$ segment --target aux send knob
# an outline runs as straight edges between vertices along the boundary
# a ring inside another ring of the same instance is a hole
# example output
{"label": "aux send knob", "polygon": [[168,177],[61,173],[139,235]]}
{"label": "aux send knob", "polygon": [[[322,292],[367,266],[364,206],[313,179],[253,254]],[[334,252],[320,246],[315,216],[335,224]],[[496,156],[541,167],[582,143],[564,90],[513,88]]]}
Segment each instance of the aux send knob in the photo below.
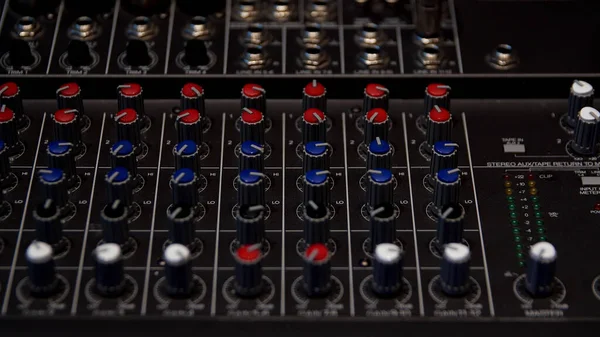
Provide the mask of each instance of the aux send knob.
{"label": "aux send knob", "polygon": [[120,85],[117,87],[118,91],[118,110],[120,111],[126,109],[132,109],[141,116],[145,115],[144,103],[143,92],[143,88],[139,84],[133,83],[128,83],[126,84]]}
{"label": "aux send knob", "polygon": [[175,126],[177,131],[179,143],[180,142],[188,140],[194,141],[198,145],[202,144],[203,138],[203,134],[202,117],[199,110],[193,109],[186,109],[179,112],[176,118]]}
{"label": "aux send knob", "polygon": [[389,111],[389,90],[384,86],[380,84],[371,83],[366,86],[364,92],[363,104],[363,108],[364,114],[372,110],[372,109],[379,108],[385,111]]}
{"label": "aux send knob", "polygon": [[304,111],[302,122],[302,132],[303,144],[306,144],[310,142],[326,142],[326,135],[327,131],[326,120],[326,116],[324,112],[316,108],[310,108]]}
{"label": "aux send knob", "polygon": [[246,141],[241,144],[240,148],[239,163],[239,171],[250,169],[260,172],[264,172],[264,146],[258,143],[251,141]]}
{"label": "aux send knob", "polygon": [[19,138],[16,118],[14,112],[7,106],[4,104],[0,106],[0,136],[5,143],[7,147],[13,147],[19,142]]}
{"label": "aux send knob", "polygon": [[446,110],[450,110],[450,88],[448,85],[436,83],[434,83],[427,86],[425,90],[424,109],[424,114],[427,116],[434,107],[435,106],[446,109]]}
{"label": "aux send knob", "polygon": [[264,144],[265,142],[264,138],[265,136],[264,116],[262,112],[256,109],[248,108],[243,108],[241,115],[241,126],[240,132],[241,138],[241,142],[249,141],[253,141],[260,144]]}
{"label": "aux send knob", "polygon": [[6,105],[9,109],[13,111],[18,121],[22,120],[24,116],[24,111],[21,93],[19,87],[16,83],[12,82],[6,82],[0,86],[0,105]]}
{"label": "aux send knob", "polygon": [[451,139],[452,123],[452,118],[450,112],[445,108],[440,107],[436,105],[430,110],[428,115],[426,137],[427,147],[430,151],[435,143],[439,141],[447,141]]}
{"label": "aux send knob", "polygon": [[53,125],[53,139],[72,143],[75,147],[80,148],[82,141],[82,136],[80,119],[78,111],[74,109],[59,109],[52,115]]}
{"label": "aux send knob", "polygon": [[368,145],[369,144],[378,137],[383,140],[388,140],[389,127],[390,123],[389,117],[385,109],[380,108],[376,108],[368,111],[365,116],[364,143]]}
{"label": "aux send knob", "polygon": [[323,112],[327,112],[327,99],[326,94],[327,92],[325,86],[315,80],[305,86],[303,90],[303,102],[302,106],[304,111],[311,109],[317,109]]}
{"label": "aux send knob", "polygon": [[181,88],[180,106],[182,110],[193,109],[199,112],[200,116],[204,116],[206,112],[205,108],[204,89],[200,85],[193,83],[187,83]]}
{"label": "aux send knob", "polygon": [[137,153],[141,150],[142,146],[141,135],[141,122],[139,118],[138,112],[132,108],[126,108],[121,110],[115,115],[114,120],[116,124],[117,134],[117,141],[127,140],[132,143]]}
{"label": "aux send knob", "polygon": [[235,269],[235,277],[234,288],[237,295],[241,297],[254,297],[259,295],[263,290],[264,283],[262,273],[262,263],[263,256],[261,243],[249,245],[243,245],[238,248],[234,256],[236,262]]}
{"label": "aux send knob", "polygon": [[242,89],[241,94],[241,109],[247,108],[250,109],[254,109],[261,112],[266,116],[267,112],[266,99],[266,91],[261,85],[255,84],[250,83],[245,85]]}
{"label": "aux send knob", "polygon": [[303,289],[309,297],[319,297],[327,295],[331,289],[332,282],[331,275],[331,266],[330,262],[331,258],[331,254],[326,246],[320,243],[316,243],[309,246],[306,250],[303,256],[304,260],[303,275]]}
{"label": "aux send knob", "polygon": [[74,112],[81,118],[84,114],[84,109],[80,86],[76,82],[71,82],[63,85],[56,91],[57,106],[59,110],[65,109],[70,110],[75,110]]}

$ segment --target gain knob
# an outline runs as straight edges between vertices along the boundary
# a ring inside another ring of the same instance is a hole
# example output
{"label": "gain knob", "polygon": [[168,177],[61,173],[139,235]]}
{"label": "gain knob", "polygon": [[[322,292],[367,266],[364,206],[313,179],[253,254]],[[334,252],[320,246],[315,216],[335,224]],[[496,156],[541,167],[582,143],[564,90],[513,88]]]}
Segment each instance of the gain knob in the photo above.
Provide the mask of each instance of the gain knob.
{"label": "gain knob", "polygon": [[391,171],[384,169],[372,169],[367,172],[367,182],[366,193],[367,205],[371,208],[382,203],[393,203],[394,180]]}
{"label": "gain knob", "polygon": [[52,114],[53,126],[53,139],[72,143],[76,148],[80,148],[82,144],[82,139],[81,126],[79,114],[75,109],[61,109]]}
{"label": "gain knob", "polygon": [[245,85],[242,89],[241,94],[241,109],[247,108],[250,109],[254,109],[259,111],[266,115],[267,114],[266,97],[266,91],[261,85],[255,84],[250,83]]}
{"label": "gain knob", "polygon": [[129,241],[129,227],[128,222],[129,212],[128,207],[118,199],[113,202],[106,205],[101,211],[100,215],[102,220],[103,240],[106,243],[114,243],[122,247]]}
{"label": "gain knob", "polygon": [[330,222],[331,213],[327,204],[321,203],[317,203],[311,200],[309,200],[305,205],[303,212],[304,236],[304,240],[307,245],[318,243],[326,244],[330,237]]}
{"label": "gain knob", "polygon": [[236,222],[236,238],[239,244],[244,245],[262,243],[265,237],[264,216],[265,206],[261,205],[241,205],[237,210],[235,214]]}
{"label": "gain knob", "polygon": [[311,201],[318,204],[330,205],[330,199],[331,189],[329,179],[330,172],[326,170],[310,170],[304,175],[303,188],[303,202],[305,206]]}
{"label": "gain knob", "polygon": [[258,143],[251,141],[246,141],[241,144],[240,148],[239,163],[239,171],[250,169],[260,172],[264,172],[264,147]]}
{"label": "gain knob", "polygon": [[374,257],[372,261],[373,265],[373,277],[371,287],[374,293],[383,298],[396,296],[401,289],[403,282],[403,252],[401,248],[394,244],[390,243],[382,243],[375,246],[374,253]]}
{"label": "gain knob", "polygon": [[578,119],[573,136],[573,140],[571,144],[571,147],[577,154],[585,156],[593,156],[597,154],[598,150],[597,142],[598,140],[600,120],[600,112],[594,108],[590,107],[584,107],[579,112]]}
{"label": "gain knob", "polygon": [[15,115],[18,121],[22,120],[24,116],[24,111],[22,99],[20,89],[16,83],[12,82],[6,82],[0,86],[0,104],[8,107]]}
{"label": "gain knob", "polygon": [[396,219],[398,216],[398,211],[392,203],[386,202],[374,206],[370,212],[370,231],[371,249],[374,249],[378,245],[384,243],[393,243],[396,239]]}
{"label": "gain knob", "polygon": [[330,263],[331,255],[328,248],[324,244],[316,243],[309,246],[306,250],[303,256],[304,260],[303,273],[303,288],[308,297],[319,297],[327,295],[331,289],[332,284],[331,273],[331,265]]}
{"label": "gain knob", "polygon": [[303,100],[302,107],[304,112],[310,109],[316,109],[326,113],[327,109],[327,105],[326,88],[320,83],[315,80],[305,86],[303,90]]}
{"label": "gain knob", "polygon": [[130,207],[133,202],[133,198],[132,177],[129,171],[123,167],[115,167],[106,174],[104,178],[107,190],[107,203],[112,204],[118,200],[126,207]]}
{"label": "gain knob", "polygon": [[165,271],[166,284],[165,288],[168,295],[172,297],[186,297],[190,295],[194,287],[191,252],[187,247],[181,244],[173,243],[168,245],[163,254],[163,259],[165,262],[164,273]]}
{"label": "gain knob", "polygon": [[191,246],[195,240],[195,212],[193,207],[187,204],[175,204],[167,215],[170,220],[169,235],[169,242],[180,244],[187,246]]}
{"label": "gain knob", "polygon": [[314,170],[328,170],[330,166],[330,147],[329,143],[312,141],[304,144],[303,167],[303,171],[305,174],[309,171]]}
{"label": "gain knob", "polygon": [[114,168],[118,167],[122,167],[128,170],[134,178],[138,175],[137,162],[137,158],[135,154],[134,147],[132,143],[126,140],[122,140],[117,142],[111,146],[110,152],[111,160],[111,167]]}
{"label": "gain knob", "polygon": [[140,152],[142,147],[141,134],[141,123],[139,119],[138,113],[134,109],[130,108],[126,108],[121,110],[115,115],[114,120],[116,124],[117,136],[117,141],[127,140],[134,146],[136,153]]}
{"label": "gain knob", "polygon": [[450,112],[446,109],[435,105],[428,115],[426,137],[427,147],[430,151],[436,142],[441,141],[446,141],[451,140],[452,122],[452,118]]}
{"label": "gain knob", "polygon": [[535,297],[544,297],[549,295],[552,293],[555,281],[556,264],[557,256],[557,252],[554,246],[547,242],[539,242],[531,246],[527,260],[526,283],[526,287],[529,293]]}
{"label": "gain knob", "polygon": [[187,109],[181,111],[176,118],[175,127],[177,131],[178,141],[181,142],[188,140],[194,141],[197,144],[202,144],[203,140],[203,134],[202,117],[199,111],[195,109]]}
{"label": "gain knob", "polygon": [[122,294],[125,289],[126,284],[123,259],[122,251],[119,245],[114,243],[103,243],[96,248],[93,253],[95,264],[95,289],[101,296],[110,297],[117,297]]}
{"label": "gain knob", "polygon": [[61,241],[63,237],[61,217],[61,211],[53,199],[48,198],[43,202],[39,204],[33,212],[33,217],[35,221],[36,237],[38,241],[44,242],[52,246],[58,245]]}
{"label": "gain knob", "polygon": [[384,86],[380,84],[371,83],[366,86],[364,91],[363,106],[363,110],[365,113],[377,108],[383,109],[385,111],[389,111],[389,90]]}
{"label": "gain knob", "polygon": [[433,199],[433,204],[438,210],[444,206],[450,204],[454,204],[459,202],[461,180],[460,176],[461,174],[459,169],[443,169],[436,174],[435,179]]}
{"label": "gain knob", "polygon": [[150,49],[148,45],[145,41],[141,40],[129,40],[126,46],[125,57],[125,63],[129,66],[135,68],[144,67],[148,67],[152,62],[152,58],[150,54]]}
{"label": "gain knob", "polygon": [[62,170],[69,181],[73,184],[73,178],[77,176],[76,167],[75,154],[75,150],[73,144],[71,143],[59,141],[53,141],[48,144],[47,148],[47,152],[49,164],[49,168],[57,168]]}
{"label": "gain knob", "polygon": [[200,152],[199,148],[195,142],[191,140],[187,140],[179,143],[174,147],[173,151],[175,158],[175,166],[176,170],[186,168],[192,170],[195,174],[199,176],[201,171],[200,155],[199,152]]}
{"label": "gain knob", "polygon": [[369,144],[378,137],[384,140],[388,141],[388,136],[390,124],[389,117],[385,109],[379,108],[375,108],[368,111],[365,116],[364,141],[365,144]]}
{"label": "gain knob", "polygon": [[67,204],[69,202],[67,178],[62,170],[58,168],[54,168],[50,169],[45,169],[39,170],[39,179],[40,183],[43,187],[46,200],[47,199],[51,199],[58,208],[63,209]]}
{"label": "gain knob", "polygon": [[376,137],[369,145],[367,151],[367,170],[376,169],[391,169],[392,165],[391,161],[392,153],[392,149],[390,144],[386,141]]}
{"label": "gain knob", "polygon": [[454,169],[458,167],[458,156],[457,154],[458,144],[446,141],[439,141],[434,144],[432,154],[430,168],[430,173],[431,179],[435,179],[434,178],[437,172],[444,169]]}
{"label": "gain knob", "polygon": [[200,67],[207,67],[211,64],[212,60],[205,41],[201,40],[189,40],[185,43],[183,61],[188,65],[195,68]]}
{"label": "gain knob", "polygon": [[234,256],[236,261],[235,270],[235,277],[234,288],[237,295],[241,297],[254,297],[259,295],[263,290],[264,285],[262,273],[262,260],[263,256],[262,251],[262,244],[258,243],[257,244],[247,245],[243,245],[238,248]]}
{"label": "gain knob", "polygon": [[263,113],[256,109],[248,108],[243,108],[241,115],[241,124],[240,128],[241,142],[249,141],[253,141],[260,144],[265,144],[264,136],[265,132],[264,119]]}
{"label": "gain knob", "polygon": [[471,255],[469,247],[461,243],[450,243],[444,246],[440,275],[442,291],[450,296],[459,296],[463,295],[468,291],[470,284],[469,270],[470,266]]}
{"label": "gain knob", "polygon": [[194,109],[199,112],[200,116],[204,116],[206,112],[205,105],[204,89],[200,85],[193,83],[187,83],[181,88],[180,104],[181,110]]}
{"label": "gain knob", "polygon": [[125,109],[133,109],[140,117],[145,116],[144,101],[143,95],[143,91],[142,87],[138,84],[134,83],[129,83],[121,85],[117,86],[118,92],[118,110],[121,111]]}
{"label": "gain knob", "polygon": [[465,214],[464,208],[458,203],[446,204],[439,210],[437,227],[436,240],[439,248],[441,248],[445,245],[451,243],[461,243],[463,238],[463,226]]}
{"label": "gain knob", "polygon": [[575,80],[572,85],[570,91],[568,102],[568,113],[567,122],[570,127],[574,128],[577,124],[579,111],[585,107],[589,107],[593,106],[594,96],[594,89],[592,85],[584,81],[579,80]]}
{"label": "gain knob", "polygon": [[172,189],[172,198],[173,204],[180,205],[186,205],[190,207],[195,207],[200,203],[198,189],[198,177],[190,168],[182,168],[174,172],[171,178],[170,184]]}
{"label": "gain knob", "polygon": [[427,86],[425,90],[424,107],[424,113],[426,117],[436,105],[449,111],[450,109],[450,87],[447,85],[436,83]]}
{"label": "gain knob", "polygon": [[33,241],[28,247],[25,254],[28,268],[28,281],[31,293],[37,297],[46,297],[53,294],[57,290],[59,283],[56,273],[55,263],[53,256],[53,250],[51,246],[45,242]]}
{"label": "gain knob", "polygon": [[84,114],[84,109],[80,86],[74,82],[63,84],[56,92],[57,106],[59,110],[71,110],[81,118]]}
{"label": "gain knob", "polygon": [[265,205],[265,196],[264,173],[254,170],[249,169],[241,171],[239,174],[238,199],[238,205]]}
{"label": "gain knob", "polygon": [[10,108],[3,104],[0,108],[0,136],[4,142],[7,147],[11,148],[16,145],[19,141],[18,129],[17,128],[17,123],[14,112]]}
{"label": "gain knob", "polygon": [[8,60],[13,69],[18,70],[27,67],[31,67],[36,63],[37,59],[34,53],[34,50],[29,43],[30,42],[20,39],[10,39],[10,45],[8,55]]}
{"label": "gain knob", "polygon": [[310,108],[304,111],[302,122],[303,122],[302,131],[303,144],[306,144],[310,142],[319,142],[323,143],[326,142],[327,127],[326,124],[326,116],[323,111],[316,108]]}
{"label": "gain knob", "polygon": [[78,40],[71,40],[68,46],[67,51],[67,63],[76,69],[83,67],[88,67],[93,64],[94,60],[90,47],[87,42]]}

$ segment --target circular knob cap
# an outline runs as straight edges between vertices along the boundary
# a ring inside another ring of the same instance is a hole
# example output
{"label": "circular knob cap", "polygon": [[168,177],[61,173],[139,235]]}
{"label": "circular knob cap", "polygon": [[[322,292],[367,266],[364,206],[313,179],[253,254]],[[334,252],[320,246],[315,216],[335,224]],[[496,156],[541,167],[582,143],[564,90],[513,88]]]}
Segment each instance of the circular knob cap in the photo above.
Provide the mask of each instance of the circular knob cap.
{"label": "circular knob cap", "polygon": [[56,291],[59,282],[56,276],[55,264],[53,257],[53,249],[49,244],[38,241],[33,241],[28,247],[26,251],[26,257],[28,269],[28,277],[30,289],[33,295],[42,297],[50,295]]}
{"label": "circular knob cap", "polygon": [[376,169],[391,169],[391,162],[392,152],[390,144],[388,142],[378,137],[369,144],[367,154],[367,170]]}
{"label": "circular knob cap", "polygon": [[264,118],[263,114],[259,110],[247,108],[243,108],[241,115],[241,127],[240,131],[241,137],[241,142],[249,141],[253,141],[260,144],[265,144],[264,137],[265,132],[264,123]]}
{"label": "circular knob cap", "polygon": [[436,176],[434,175],[441,170],[446,169],[454,169],[458,167],[458,144],[446,141],[439,141],[434,144],[432,154],[430,168],[430,174],[432,178]]}
{"label": "circular knob cap", "polygon": [[577,124],[579,111],[585,107],[593,106],[594,96],[595,91],[592,85],[587,82],[579,80],[575,80],[570,88],[570,92],[568,100],[568,115],[567,122],[570,126],[574,128]]}
{"label": "circular knob cap", "polygon": [[250,83],[245,85],[242,89],[241,94],[241,109],[247,108],[256,110],[260,111],[266,115],[267,111],[266,100],[266,90],[261,86],[257,84]]}
{"label": "circular knob cap", "polygon": [[263,256],[261,249],[262,245],[258,242],[257,244],[247,245],[243,245],[238,248],[234,256],[236,261],[235,270],[235,282],[234,286],[237,295],[241,297],[253,297],[258,295],[262,292],[264,283],[262,277],[262,264],[261,264]]}
{"label": "circular knob cap", "polygon": [[74,148],[72,143],[65,142],[59,141],[53,141],[48,144],[47,149],[49,164],[50,168],[57,168],[61,169],[64,173],[67,179],[70,180],[77,175],[76,169],[75,152]]}
{"label": "circular knob cap", "polygon": [[368,145],[377,138],[384,140],[388,140],[389,124],[390,122],[389,117],[386,111],[380,108],[370,109],[366,114],[365,119],[365,125],[364,134],[365,136],[364,143]]}
{"label": "circular knob cap", "polygon": [[309,246],[306,250],[303,256],[304,260],[303,275],[303,288],[309,297],[317,297],[327,295],[331,288],[332,283],[331,278],[331,267],[330,263],[331,255],[327,247],[324,244],[316,243]]}
{"label": "circular knob cap", "polygon": [[444,169],[436,173],[433,199],[433,203],[436,208],[439,209],[445,205],[459,202],[459,198],[461,182],[459,169]]}
{"label": "circular knob cap", "polygon": [[16,83],[12,82],[6,82],[0,86],[0,104],[5,105],[12,110],[18,120],[23,119],[24,111],[20,89]]}
{"label": "circular knob cap", "polygon": [[599,132],[600,120],[600,112],[592,107],[585,107],[580,110],[578,116],[579,116],[573,136],[572,149],[578,154],[588,156],[593,156],[598,152],[598,148],[597,144]]}
{"label": "circular knob cap", "polygon": [[115,201],[105,206],[101,211],[101,216],[103,228],[103,241],[106,243],[116,243],[122,247],[129,239],[129,228],[128,221],[129,211],[125,204],[118,200]]}
{"label": "circular knob cap", "polygon": [[192,170],[196,175],[200,175],[201,169],[200,156],[198,144],[191,140],[187,140],[179,143],[175,146],[173,151],[175,158],[175,166],[177,170],[185,168]]}
{"label": "circular knob cap", "polygon": [[320,83],[315,80],[305,86],[303,90],[303,112],[313,108],[324,112],[327,111],[327,105],[326,88]]}
{"label": "circular knob cap", "polygon": [[8,52],[9,63],[13,68],[18,69],[31,66],[35,63],[36,59],[33,52],[32,48],[27,41],[19,39],[13,39],[10,41],[9,54]]}
{"label": "circular knob cap", "polygon": [[458,243],[462,242],[463,236],[463,225],[465,214],[463,207],[456,203],[444,205],[440,210],[439,213],[436,238],[437,240],[437,244],[441,247],[449,243]]}
{"label": "circular knob cap", "polygon": [[371,285],[372,290],[379,296],[384,297],[390,297],[395,295],[401,290],[403,282],[403,252],[401,248],[394,244],[390,243],[381,243],[375,247],[374,251],[373,268],[373,279]]}
{"label": "circular knob cap", "polygon": [[468,290],[470,284],[469,273],[471,254],[468,246],[458,243],[448,243],[444,248],[440,274],[442,290],[447,294],[451,296],[459,296],[465,294]]}
{"label": "circular knob cap", "polygon": [[123,292],[126,284],[122,251],[119,245],[114,243],[105,243],[100,245],[95,249],[93,254],[95,262],[95,281],[96,291],[103,296],[110,297],[115,297],[121,295]]}
{"label": "circular knob cap", "polygon": [[117,141],[127,140],[133,144],[137,153],[141,148],[142,144],[141,139],[141,129],[140,122],[138,114],[135,110],[130,108],[127,108],[120,111],[115,115],[114,119],[116,124],[117,134]]}
{"label": "circular knob cap", "polygon": [[314,170],[328,170],[330,166],[330,144],[323,142],[309,142],[304,145],[303,166],[303,171],[305,174],[309,171]]}
{"label": "circular knob cap", "polygon": [[195,236],[195,213],[193,207],[187,204],[175,204],[170,213],[167,214],[170,220],[169,237],[170,242],[189,246],[194,242]]}
{"label": "circular knob cap", "polygon": [[61,209],[66,206],[69,200],[68,193],[68,188],[67,179],[64,173],[61,169],[55,168],[50,169],[43,169],[39,171],[39,180],[44,189],[46,199],[50,199],[54,201],[55,205]]}
{"label": "circular knob cap", "polygon": [[249,169],[241,171],[239,175],[238,198],[238,205],[265,205],[265,200],[264,173]]}
{"label": "circular knob cap", "polygon": [[209,55],[208,49],[204,40],[188,40],[185,45],[184,50],[184,57],[183,59],[186,64],[192,67],[196,67],[207,66],[211,63],[211,59]]}
{"label": "circular knob cap", "polygon": [[424,109],[424,114],[427,116],[430,112],[436,105],[441,108],[448,110],[450,110],[450,86],[438,83],[434,83],[427,86],[425,90]]}
{"label": "circular knob cap", "polygon": [[261,243],[263,242],[265,236],[264,215],[265,206],[261,205],[241,205],[237,210],[235,215],[236,217],[236,233],[238,242],[243,245]]}
{"label": "circular knob cap", "polygon": [[129,83],[121,85],[117,86],[118,92],[118,107],[119,111],[126,109],[132,109],[141,116],[145,115],[143,92],[142,88],[139,84],[133,83]]}
{"label": "circular knob cap", "polygon": [[317,203],[311,200],[309,200],[305,205],[303,212],[304,238],[306,244],[310,245],[316,243],[326,243],[330,237],[330,222],[329,222],[331,214],[328,205],[321,203]]}
{"label": "circular knob cap", "polygon": [[108,204],[112,204],[119,199],[124,206],[128,207],[132,205],[133,200],[132,177],[129,171],[123,167],[117,167],[110,170],[105,176],[105,181],[107,189],[107,197]]}
{"label": "circular knob cap", "polygon": [[135,154],[134,147],[132,143],[126,140],[122,140],[117,142],[111,146],[110,154],[111,156],[111,167],[114,168],[118,167],[122,167],[126,169],[130,172],[132,176],[136,177],[138,173],[137,166],[137,158]]}
{"label": "circular knob cap", "polygon": [[163,255],[163,259],[165,262],[165,266],[164,270],[166,279],[166,290],[169,295],[173,297],[184,297],[190,295],[193,288],[193,278],[191,252],[185,245],[174,243],[166,247]]}
{"label": "circular knob cap", "polygon": [[330,205],[330,193],[331,188],[329,182],[329,178],[330,172],[326,170],[309,170],[304,176],[303,198],[303,202],[305,206],[311,201],[315,203],[319,204]]}
{"label": "circular knob cap", "polygon": [[203,140],[203,133],[202,118],[199,111],[195,109],[186,109],[177,114],[175,126],[177,130],[179,142],[190,140],[198,144],[202,144]]}
{"label": "circular knob cap", "polygon": [[387,202],[387,203],[376,204],[370,212],[370,225],[371,247],[373,248],[382,243],[393,243],[396,238],[396,219],[398,216],[398,212],[392,203]]}
{"label": "circular knob cap", "polygon": [[368,112],[375,108],[379,108],[385,111],[389,111],[389,90],[384,86],[380,84],[372,83],[367,85],[364,91],[363,108],[363,112]]}
{"label": "circular knob cap", "polygon": [[126,44],[125,59],[126,64],[132,67],[140,67],[149,66],[152,61],[148,44],[144,41],[140,40],[131,40]]}
{"label": "circular knob cap", "polygon": [[9,108],[5,105],[0,106],[0,136],[8,147],[12,147],[18,143],[19,139],[16,120],[14,112]]}
{"label": "circular knob cap", "polygon": [[201,116],[204,116],[206,112],[205,105],[204,89],[200,85],[193,83],[186,83],[181,90],[181,94],[180,101],[181,109],[185,110],[190,109],[194,109],[198,111]]}
{"label": "circular knob cap", "polygon": [[526,281],[526,287],[532,296],[537,297],[542,297],[550,295],[552,292],[555,278],[556,266],[557,252],[554,246],[547,242],[539,242],[531,246],[527,262]]}
{"label": "circular knob cap", "polygon": [[52,114],[53,126],[53,135],[55,140],[59,140],[63,142],[69,142],[79,147],[82,141],[81,125],[78,113],[75,109],[61,109]]}
{"label": "circular knob cap", "polygon": [[0,185],[2,185],[3,181],[7,178],[8,178],[11,172],[10,159],[9,150],[4,141],[0,140]]}
{"label": "circular knob cap", "polygon": [[241,144],[240,148],[239,163],[239,171],[250,169],[262,172],[264,171],[264,147],[258,143],[251,141],[246,141]]}
{"label": "circular knob cap", "polygon": [[53,199],[47,199],[41,203],[34,209],[33,214],[36,224],[36,237],[38,241],[44,242],[50,245],[55,245],[59,243],[63,236],[62,230],[61,215],[60,209],[56,204]]}
{"label": "circular knob cap", "polygon": [[80,68],[86,66],[90,66],[94,60],[89,46],[86,41],[75,40],[71,40],[68,46],[67,53],[67,62],[74,68]]}
{"label": "circular knob cap", "polygon": [[326,117],[323,111],[315,108],[310,108],[304,111],[302,122],[303,122],[302,131],[303,144],[306,144],[310,142],[319,142],[323,143],[326,142],[326,136],[327,130],[326,121]]}
{"label": "circular knob cap", "polygon": [[440,107],[436,105],[429,113],[427,123],[427,128],[426,139],[429,149],[433,147],[436,142],[441,141],[447,141],[451,139],[452,120],[450,112],[446,109]]}
{"label": "circular knob cap", "polygon": [[174,172],[171,178],[172,196],[173,204],[180,205],[186,205],[193,208],[199,204],[198,181],[197,175],[191,170],[187,168],[183,168]]}
{"label": "circular knob cap", "polygon": [[372,169],[367,172],[367,185],[366,189],[367,203],[369,207],[373,207],[382,203],[393,203],[393,197],[394,185],[393,174],[388,169]]}

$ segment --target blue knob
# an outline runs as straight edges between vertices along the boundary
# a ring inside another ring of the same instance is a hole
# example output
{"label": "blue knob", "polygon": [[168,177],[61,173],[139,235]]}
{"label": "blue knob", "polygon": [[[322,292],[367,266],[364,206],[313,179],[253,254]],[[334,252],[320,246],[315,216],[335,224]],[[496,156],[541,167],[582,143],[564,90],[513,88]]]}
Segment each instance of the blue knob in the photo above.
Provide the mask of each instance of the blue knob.
{"label": "blue knob", "polygon": [[378,137],[370,143],[368,149],[367,166],[367,170],[376,169],[391,169],[391,161],[392,153],[390,144],[386,141]]}

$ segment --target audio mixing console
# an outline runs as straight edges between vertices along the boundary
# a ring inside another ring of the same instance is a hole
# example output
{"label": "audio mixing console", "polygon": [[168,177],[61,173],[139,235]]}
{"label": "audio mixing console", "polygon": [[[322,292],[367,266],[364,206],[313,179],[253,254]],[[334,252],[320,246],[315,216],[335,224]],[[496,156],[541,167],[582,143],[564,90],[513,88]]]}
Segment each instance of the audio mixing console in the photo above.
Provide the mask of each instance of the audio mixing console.
{"label": "audio mixing console", "polygon": [[596,53],[598,3],[574,1],[414,0],[234,0],[209,2],[186,0],[126,0],[86,2],[72,0],[0,0],[0,333],[9,336],[191,335],[214,336],[364,336],[596,335],[600,314],[600,265],[597,260],[600,216],[600,114],[593,100],[600,76]]}

